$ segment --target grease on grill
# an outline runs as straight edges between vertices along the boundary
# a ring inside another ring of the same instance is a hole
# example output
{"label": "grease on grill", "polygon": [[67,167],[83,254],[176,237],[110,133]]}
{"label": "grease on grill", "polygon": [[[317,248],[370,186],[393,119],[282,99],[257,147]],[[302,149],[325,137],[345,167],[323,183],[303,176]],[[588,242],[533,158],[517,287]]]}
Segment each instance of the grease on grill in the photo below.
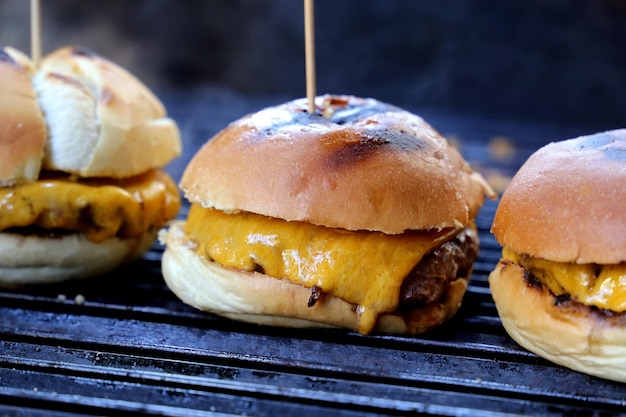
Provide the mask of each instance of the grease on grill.
{"label": "grease on grill", "polygon": [[513,142],[508,138],[504,136],[495,136],[489,141],[488,145],[488,149],[491,157],[497,160],[508,160],[514,157],[515,153],[515,148]]}

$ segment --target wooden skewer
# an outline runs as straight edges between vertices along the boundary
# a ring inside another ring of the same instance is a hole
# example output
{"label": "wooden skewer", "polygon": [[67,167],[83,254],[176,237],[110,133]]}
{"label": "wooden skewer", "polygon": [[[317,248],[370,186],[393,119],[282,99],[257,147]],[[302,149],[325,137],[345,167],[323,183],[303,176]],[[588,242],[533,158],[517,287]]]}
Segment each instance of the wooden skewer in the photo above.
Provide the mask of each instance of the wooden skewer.
{"label": "wooden skewer", "polygon": [[34,67],[38,68],[41,57],[42,50],[41,41],[41,5],[40,0],[31,0],[31,58],[32,58]]}
{"label": "wooden skewer", "polygon": [[316,84],[315,65],[314,24],[314,0],[304,0],[305,26],[305,47],[306,69],[306,89],[308,101],[308,109],[309,113],[315,113],[315,107]]}

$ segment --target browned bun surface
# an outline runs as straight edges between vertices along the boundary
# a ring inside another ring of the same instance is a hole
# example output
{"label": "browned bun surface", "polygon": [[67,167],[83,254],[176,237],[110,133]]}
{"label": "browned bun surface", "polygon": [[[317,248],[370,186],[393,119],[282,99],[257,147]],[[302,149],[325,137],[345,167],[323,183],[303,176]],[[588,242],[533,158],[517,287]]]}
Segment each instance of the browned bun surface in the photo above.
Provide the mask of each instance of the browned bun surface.
{"label": "browned bun surface", "polygon": [[140,174],[154,168],[162,168],[181,153],[181,142],[179,130],[175,122],[167,117],[166,110],[162,103],[140,80],[118,65],[86,49],[73,47],[63,47],[45,56],[33,78],[33,82],[49,131],[43,162],[43,168],[67,172],[83,177],[105,177],[124,178]]}
{"label": "browned bun surface", "polygon": [[536,280],[528,276],[523,267],[503,259],[489,277],[490,288],[504,327],[511,337],[523,347],[557,364],[588,374],[616,381],[626,382],[626,313],[613,313],[592,308],[567,299],[559,299]]}
{"label": "browned bun surface", "polygon": [[456,150],[452,148],[442,136],[418,116],[372,99],[364,99],[347,96],[322,96],[316,98],[316,114],[307,113],[307,101],[302,99],[262,110],[234,122],[206,143],[193,158],[183,175],[180,185],[191,202],[229,212],[242,210],[271,217],[351,230],[373,230],[391,234],[401,233],[407,230],[457,227],[468,224],[483,203],[485,194],[491,195],[492,191],[479,174],[474,173]]}
{"label": "browned bun surface", "polygon": [[489,278],[490,288],[504,327],[513,339],[525,348],[550,361],[581,372],[626,383],[626,313],[624,309],[624,267],[626,260],[626,212],[626,129],[610,131],[549,144],[535,152],[519,170],[503,194],[495,215],[492,231],[498,241],[505,249],[503,257]]}
{"label": "browned bun surface", "polygon": [[626,139],[626,129],[620,129],[549,144],[535,152],[515,175],[502,197],[495,216],[492,231],[499,242],[514,252],[527,254],[557,262],[615,264],[626,261]]}
{"label": "browned bun surface", "polygon": [[[167,248],[163,256],[163,274],[168,287],[184,302],[196,308],[229,318],[251,323],[276,326],[305,328],[338,327],[359,331],[359,318],[356,306],[330,294],[325,294],[312,306],[308,305],[312,290],[284,279],[279,279],[256,272],[248,272],[232,268],[227,268],[200,255],[194,248],[195,242],[185,233],[183,222],[175,222],[168,231],[160,236]],[[452,281],[441,298],[405,314],[387,313],[379,315],[374,329],[380,332],[400,334],[413,334],[422,333],[439,325],[453,316],[460,306],[467,287],[469,276]]]}
{"label": "browned bun surface", "polygon": [[472,239],[473,221],[486,196],[493,196],[492,190],[447,141],[420,117],[380,101],[346,96],[317,96],[315,114],[308,113],[306,98],[264,109],[235,121],[207,142],[190,162],[179,184],[192,204],[187,223],[177,223],[163,236],[166,246],[162,264],[166,283],[183,301],[202,310],[247,322],[292,327],[344,327],[366,334],[374,330],[392,333],[422,333],[451,318],[461,304],[478,246],[477,237]]}
{"label": "browned bun surface", "polygon": [[34,284],[100,275],[136,258],[148,249],[156,237],[156,231],[176,216],[180,205],[180,195],[174,181],[160,169],[181,153],[181,141],[177,124],[167,116],[163,104],[145,85],[126,70],[98,55],[79,48],[65,47],[46,55],[36,69],[26,54],[11,48],[0,51],[0,200],[0,285]]}
{"label": "browned bun surface", "polygon": [[39,174],[46,135],[46,128],[41,110],[38,105],[36,96],[26,69],[16,62],[11,55],[0,48],[0,103],[0,186],[10,185],[15,183],[36,180]]}

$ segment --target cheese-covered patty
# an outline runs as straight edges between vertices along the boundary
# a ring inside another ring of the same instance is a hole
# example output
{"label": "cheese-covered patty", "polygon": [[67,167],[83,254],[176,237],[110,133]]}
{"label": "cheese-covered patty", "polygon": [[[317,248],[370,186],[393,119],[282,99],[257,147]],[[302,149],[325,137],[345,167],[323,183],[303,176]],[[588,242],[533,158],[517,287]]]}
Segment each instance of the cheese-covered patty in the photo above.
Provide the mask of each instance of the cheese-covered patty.
{"label": "cheese-covered patty", "polygon": [[556,295],[568,295],[574,300],[584,304],[617,312],[626,312],[626,263],[612,265],[563,263],[559,262],[553,262],[543,259],[517,254],[505,248],[503,252],[503,257],[525,268],[544,284]]}
{"label": "cheese-covered patty", "polygon": [[185,231],[197,242],[197,250],[200,254],[225,266],[247,271],[260,271],[267,275],[330,293],[359,307],[359,331],[366,333],[372,329],[379,313],[395,311],[399,302],[400,288],[404,279],[426,253],[455,236],[459,230],[447,229],[435,232],[413,231],[395,235],[388,235],[380,232],[352,231],[322,227],[302,222],[290,222],[246,212],[231,214],[193,204],[190,210]]}
{"label": "cheese-covered patty", "polygon": [[0,188],[0,231],[10,230],[19,232],[21,228],[34,226],[40,228],[54,230],[61,230],[84,233],[89,240],[97,243],[116,236],[122,238],[139,236],[154,227],[160,227],[176,215],[180,207],[180,197],[175,183],[164,171],[152,170],[138,176],[118,180],[109,178],[76,180],[63,174],[47,173],[36,182],[22,184],[12,187]]}

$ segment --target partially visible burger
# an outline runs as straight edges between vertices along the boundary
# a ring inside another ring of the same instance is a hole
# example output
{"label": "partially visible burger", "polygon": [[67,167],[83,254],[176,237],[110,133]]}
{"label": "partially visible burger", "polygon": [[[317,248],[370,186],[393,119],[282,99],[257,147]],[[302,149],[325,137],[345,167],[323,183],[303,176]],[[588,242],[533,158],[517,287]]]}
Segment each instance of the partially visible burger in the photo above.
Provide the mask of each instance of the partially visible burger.
{"label": "partially visible burger", "polygon": [[163,237],[166,247],[163,259],[163,273],[168,286],[185,302],[197,308],[237,320],[261,324],[291,327],[343,327],[361,332],[422,333],[453,317],[461,303],[478,249],[478,238],[473,220],[487,195],[493,195],[489,186],[445,139],[420,117],[377,100],[343,96],[317,96],[314,114],[308,112],[305,98],[268,108],[233,122],[204,145],[186,167],[180,185],[191,205],[187,221],[175,222]]}
{"label": "partially visible burger", "polygon": [[626,383],[626,129],[606,132],[548,144],[534,153],[515,175],[502,197],[495,215],[492,232],[503,247],[503,257],[489,277],[490,288],[505,329],[521,346],[555,363],[588,374]]}
{"label": "partially visible burger", "polygon": [[138,257],[151,246],[159,229],[176,216],[181,204],[176,183],[161,169],[181,152],[181,141],[176,123],[168,117],[162,104],[147,87],[121,67],[87,50],[65,47],[45,56],[39,68],[34,68],[29,58],[19,51],[8,47],[0,51],[0,286],[45,283],[103,274]]}

